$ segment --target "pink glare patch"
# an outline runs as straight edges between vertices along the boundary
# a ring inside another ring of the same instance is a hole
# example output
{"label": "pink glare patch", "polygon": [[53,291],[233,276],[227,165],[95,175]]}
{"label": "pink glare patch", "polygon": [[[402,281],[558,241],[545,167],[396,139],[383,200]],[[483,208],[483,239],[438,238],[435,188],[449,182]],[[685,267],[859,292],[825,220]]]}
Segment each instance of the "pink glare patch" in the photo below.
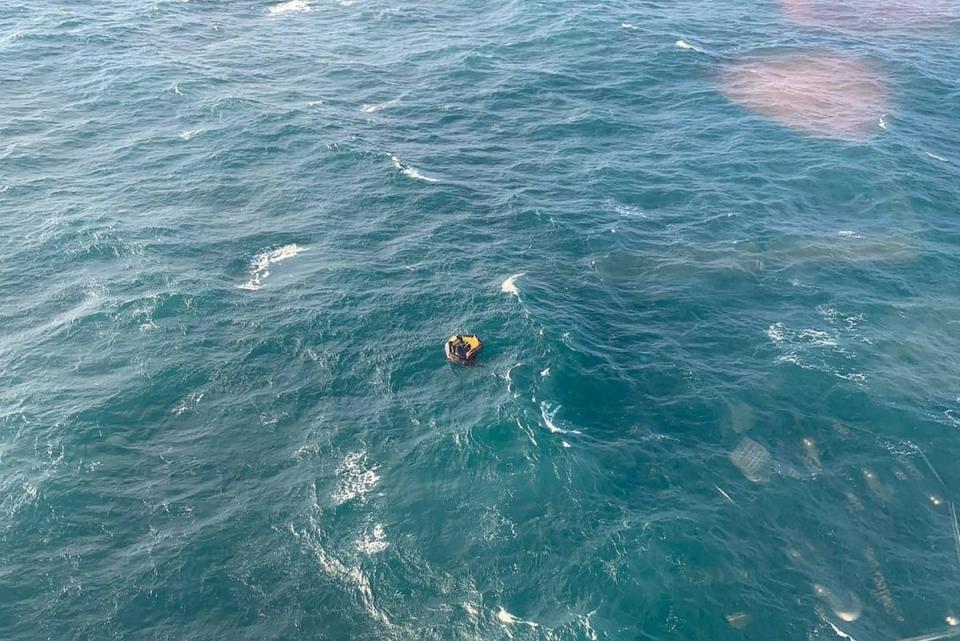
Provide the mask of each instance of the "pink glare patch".
{"label": "pink glare patch", "polygon": [[721,75],[722,90],[729,99],[753,111],[810,136],[862,141],[880,132],[880,119],[889,109],[889,93],[885,77],[875,65],[865,59],[830,52],[820,53],[809,52],[757,59],[731,66]]}

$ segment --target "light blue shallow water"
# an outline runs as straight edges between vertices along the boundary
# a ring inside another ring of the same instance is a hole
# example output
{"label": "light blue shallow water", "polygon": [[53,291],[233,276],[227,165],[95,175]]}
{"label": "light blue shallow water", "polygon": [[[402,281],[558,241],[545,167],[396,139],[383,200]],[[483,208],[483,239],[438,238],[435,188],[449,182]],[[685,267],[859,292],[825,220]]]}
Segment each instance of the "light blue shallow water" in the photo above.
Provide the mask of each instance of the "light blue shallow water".
{"label": "light blue shallow water", "polygon": [[[316,0],[303,11],[271,12],[270,2],[5,2],[0,9],[0,550],[0,637],[7,639],[550,639],[893,639],[946,630],[960,613],[960,542],[954,502],[960,502],[960,221],[960,29],[852,31],[792,26],[774,2],[401,2]],[[726,99],[717,81],[725,68],[751,57],[822,49],[870,59],[887,73],[892,99],[882,128],[855,142],[802,135]],[[477,368],[453,368],[442,360],[441,341],[457,330],[478,332],[488,344]]]}

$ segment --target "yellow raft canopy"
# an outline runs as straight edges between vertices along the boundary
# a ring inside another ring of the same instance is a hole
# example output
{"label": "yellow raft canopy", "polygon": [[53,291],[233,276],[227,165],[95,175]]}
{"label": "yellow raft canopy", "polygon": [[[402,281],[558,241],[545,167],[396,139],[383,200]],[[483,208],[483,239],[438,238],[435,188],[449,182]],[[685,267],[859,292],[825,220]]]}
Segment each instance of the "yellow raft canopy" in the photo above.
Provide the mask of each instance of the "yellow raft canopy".
{"label": "yellow raft canopy", "polygon": [[450,337],[446,343],[444,348],[445,354],[448,360],[454,363],[464,365],[472,364],[483,345],[481,340],[477,335],[459,334]]}

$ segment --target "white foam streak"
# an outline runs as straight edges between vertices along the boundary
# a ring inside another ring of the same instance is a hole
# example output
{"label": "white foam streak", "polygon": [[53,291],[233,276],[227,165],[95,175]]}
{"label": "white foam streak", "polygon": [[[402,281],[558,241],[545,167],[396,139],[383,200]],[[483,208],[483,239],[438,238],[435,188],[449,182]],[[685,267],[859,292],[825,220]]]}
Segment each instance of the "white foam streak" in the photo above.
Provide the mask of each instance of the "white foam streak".
{"label": "white foam streak", "polygon": [[580,430],[567,430],[559,427],[555,424],[554,419],[561,406],[559,404],[555,407],[551,408],[549,404],[545,402],[540,402],[541,417],[544,424],[550,432],[568,434],[581,434]]}
{"label": "white foam streak", "polygon": [[276,15],[284,13],[297,12],[304,12],[311,11],[311,8],[309,0],[290,0],[270,7],[268,10],[271,15]]}
{"label": "white foam streak", "polygon": [[288,244],[277,249],[262,253],[257,256],[251,264],[250,279],[245,283],[237,287],[249,291],[255,291],[263,288],[263,281],[270,275],[269,268],[270,265],[294,257],[306,249],[296,244]]}
{"label": "white foam streak", "polygon": [[932,158],[942,162],[950,162],[950,161],[943,157],[932,153],[930,152],[924,152],[926,155]]}
{"label": "white foam streak", "polygon": [[411,178],[427,182],[439,182],[438,179],[421,174],[418,170],[410,166],[403,164],[399,158],[394,155],[391,158],[396,168],[405,175]]}
{"label": "white foam streak", "polygon": [[512,275],[506,279],[501,284],[501,292],[519,297],[519,291],[516,286],[516,282],[520,277],[524,276],[524,273],[519,273]]}
{"label": "white foam streak", "polygon": [[[290,525],[289,529],[295,537],[305,542],[313,551],[322,570],[331,576],[351,585],[359,592],[362,603],[371,617],[387,626],[393,626],[386,615],[376,606],[369,580],[365,574],[358,568],[348,567],[338,559],[328,554],[325,550],[310,532],[299,532]],[[319,530],[312,518],[311,519],[314,530]]]}
{"label": "white foam streak", "polygon": [[833,630],[837,635],[839,637],[848,641],[856,641],[855,638],[839,629],[837,626],[827,619],[823,619]]}

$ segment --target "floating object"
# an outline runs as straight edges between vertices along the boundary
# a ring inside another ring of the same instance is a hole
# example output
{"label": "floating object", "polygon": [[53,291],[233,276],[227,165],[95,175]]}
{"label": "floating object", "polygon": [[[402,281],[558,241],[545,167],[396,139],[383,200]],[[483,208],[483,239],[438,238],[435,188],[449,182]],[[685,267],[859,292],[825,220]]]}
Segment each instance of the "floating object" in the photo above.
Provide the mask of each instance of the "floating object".
{"label": "floating object", "polygon": [[747,627],[752,620],[752,616],[750,614],[743,612],[734,612],[736,613],[727,614],[725,618],[730,626],[736,629],[741,630]]}
{"label": "floating object", "polygon": [[773,466],[771,457],[767,449],[752,439],[745,437],[734,451],[730,453],[730,460],[751,481],[757,483],[763,483],[769,480]]}
{"label": "floating object", "polygon": [[858,597],[853,593],[848,591],[844,594],[838,594],[823,585],[814,584],[813,589],[815,594],[820,598],[827,603],[837,617],[846,622],[853,622],[859,619],[862,614],[862,605]]}
{"label": "floating object", "polygon": [[481,339],[478,336],[465,334],[457,334],[449,338],[444,347],[444,352],[447,359],[452,363],[466,366],[472,365],[483,346]]}
{"label": "floating object", "polygon": [[952,501],[949,507],[951,516],[953,533],[958,560],[960,562],[960,523],[958,520],[957,514],[954,503]]}
{"label": "floating object", "polygon": [[714,488],[726,499],[731,503],[735,505],[735,501],[731,498],[729,494],[717,485],[714,485]]}

